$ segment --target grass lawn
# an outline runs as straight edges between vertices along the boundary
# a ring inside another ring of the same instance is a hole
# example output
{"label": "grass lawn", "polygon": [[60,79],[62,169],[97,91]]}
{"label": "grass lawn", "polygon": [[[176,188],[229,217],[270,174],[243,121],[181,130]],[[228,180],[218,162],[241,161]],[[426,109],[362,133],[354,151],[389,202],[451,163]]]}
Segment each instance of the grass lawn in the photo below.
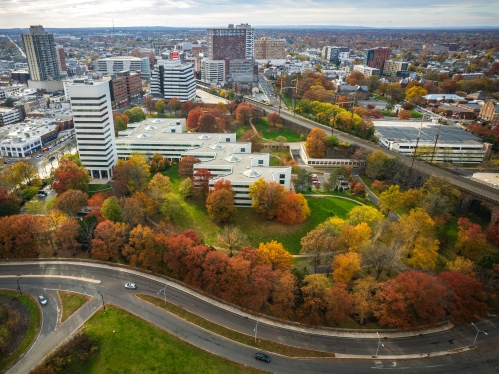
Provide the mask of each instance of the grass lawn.
{"label": "grass lawn", "polygon": [[89,197],[98,192],[101,192],[112,191],[112,187],[106,184],[89,184],[88,187],[88,193]]}
{"label": "grass lawn", "polygon": [[265,373],[262,371],[241,365],[217,356],[191,345],[127,312],[112,306],[108,306],[105,311],[101,310],[94,315],[84,324],[85,330],[90,337],[97,339],[98,352],[82,365],[79,360],[75,360],[68,371],[72,373],[188,373]]}
{"label": "grass lawn", "polygon": [[411,112],[412,118],[419,118],[423,117],[423,114],[418,112],[414,110],[409,111]]}
{"label": "grass lawn", "polygon": [[141,294],[136,296],[151,303],[154,305],[207,330],[231,340],[269,352],[281,354],[290,357],[335,357],[334,353],[317,351],[294,347],[258,338],[256,344],[253,336],[247,335],[222,326],[207,320],[199,316],[169,302],[165,303],[163,299],[153,296]]}
{"label": "grass lawn", "polygon": [[5,296],[18,299],[22,303],[29,309],[30,319],[28,330],[24,339],[16,350],[11,355],[0,355],[0,372],[2,372],[11,365],[26,351],[38,334],[40,327],[41,317],[41,313],[35,300],[25,294],[21,295],[15,291],[10,291],[2,290],[0,292],[0,296]]}
{"label": "grass lawn", "polygon": [[297,142],[301,141],[299,134],[296,133],[287,128],[283,127],[277,129],[270,125],[269,124],[267,118],[259,118],[258,120],[253,122],[254,125],[257,130],[262,132],[263,138],[270,140],[275,140],[278,136],[282,136],[286,138],[288,142]]}
{"label": "grass lawn", "polygon": [[251,126],[241,126],[236,129],[236,139],[239,140],[242,136],[244,132],[251,129]]}
{"label": "grass lawn", "polygon": [[61,302],[62,308],[61,323],[68,319],[71,315],[77,311],[82,305],[90,299],[90,296],[80,294],[66,291],[57,291]]}
{"label": "grass lawn", "polygon": [[375,207],[375,203],[374,205],[370,200],[366,201],[365,202],[364,198],[356,195],[352,195],[351,193],[347,191],[343,192],[339,191],[333,191],[317,190],[313,189],[312,191],[297,191],[307,196],[310,195],[326,195],[342,197],[354,200],[360,203],[358,204],[361,205],[367,205]]}
{"label": "grass lawn", "polygon": [[[301,248],[300,239],[325,220],[330,217],[330,213],[345,219],[347,212],[359,204],[351,201],[331,197],[325,198],[319,198],[307,197],[312,214],[305,222],[293,225],[288,225],[273,221],[269,221],[259,216],[250,208],[238,208],[232,223],[245,232],[251,245],[258,247],[259,243],[274,240],[281,242],[286,250],[293,254],[298,254]],[[188,197],[185,201],[184,212],[172,222],[184,231],[191,229],[207,244],[216,245],[216,237],[222,228],[210,220],[204,203]],[[180,180],[178,173],[178,165],[174,165],[169,171],[162,173],[170,178],[173,190],[177,193]],[[343,192],[339,194],[346,196]]]}

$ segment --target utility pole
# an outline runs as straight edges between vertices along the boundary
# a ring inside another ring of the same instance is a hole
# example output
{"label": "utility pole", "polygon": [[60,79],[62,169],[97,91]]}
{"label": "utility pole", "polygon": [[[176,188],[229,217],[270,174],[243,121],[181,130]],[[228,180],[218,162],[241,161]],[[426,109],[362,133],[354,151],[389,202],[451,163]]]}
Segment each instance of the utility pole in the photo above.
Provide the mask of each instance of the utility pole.
{"label": "utility pole", "polygon": [[166,283],[164,289],[162,289],[157,293],[160,294],[158,293],[163,292],[164,294],[164,300],[166,305],[166,291],[167,285]]}
{"label": "utility pole", "polygon": [[439,123],[438,131],[437,135],[435,139],[435,142],[430,163],[431,165],[433,162],[433,161],[435,154],[437,144],[439,136],[440,136],[441,126],[443,124]]}
{"label": "utility pole", "polygon": [[477,333],[476,335],[472,346],[475,347],[475,344],[478,336],[480,332],[485,333],[483,334],[488,335],[488,333],[484,331],[478,329],[478,327],[472,322],[470,323],[477,329]]}
{"label": "utility pole", "polygon": [[422,126],[423,124],[424,114],[423,117],[422,117],[419,131],[416,143],[415,149],[414,149],[412,161],[408,176],[410,177],[412,172],[413,167],[415,158],[416,157],[417,149],[419,143],[421,131],[422,131]]}
{"label": "utility pole", "polygon": [[17,281],[17,289],[22,296],[22,292],[20,287],[19,282],[22,278],[18,278]]}
{"label": "utility pole", "polygon": [[380,344],[384,347],[384,344],[381,343],[379,334],[380,333],[376,332],[378,339],[378,344],[376,354],[375,356],[377,359],[379,350]]}
{"label": "utility pole", "polygon": [[255,344],[257,340],[257,334],[258,320],[256,323],[256,326],[254,330],[255,334]]}
{"label": "utility pole", "polygon": [[281,77],[281,85],[280,89],[279,102],[279,116],[280,114],[281,108],[282,92],[282,87],[283,89],[282,85],[283,87],[282,74]]}
{"label": "utility pole", "polygon": [[98,291],[98,292],[100,295],[102,299],[102,301],[103,309],[106,310],[106,309],[103,296],[101,292]]}

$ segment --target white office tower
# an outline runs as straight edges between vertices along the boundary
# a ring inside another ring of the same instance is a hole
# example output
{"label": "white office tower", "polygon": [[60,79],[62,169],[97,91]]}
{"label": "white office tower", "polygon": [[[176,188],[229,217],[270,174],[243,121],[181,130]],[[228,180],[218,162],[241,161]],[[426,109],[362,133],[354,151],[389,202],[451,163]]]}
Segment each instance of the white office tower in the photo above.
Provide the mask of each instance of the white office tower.
{"label": "white office tower", "polygon": [[195,99],[196,95],[196,87],[192,63],[187,63],[183,64],[179,59],[166,60],[162,59],[157,62],[152,73],[150,86],[151,88],[151,93],[154,97],[158,97],[170,100],[174,97],[179,98],[182,102]]}
{"label": "white office tower", "polygon": [[86,169],[89,171],[92,178],[109,179],[112,177],[112,170],[117,161],[117,154],[114,131],[109,81],[92,81],[76,80],[68,84],[68,88],[74,119],[74,127],[76,132],[77,144],[81,161]]}
{"label": "white office tower", "polygon": [[225,60],[211,60],[204,58],[201,62],[201,80],[204,82],[209,83],[213,85],[222,84],[225,82]]}

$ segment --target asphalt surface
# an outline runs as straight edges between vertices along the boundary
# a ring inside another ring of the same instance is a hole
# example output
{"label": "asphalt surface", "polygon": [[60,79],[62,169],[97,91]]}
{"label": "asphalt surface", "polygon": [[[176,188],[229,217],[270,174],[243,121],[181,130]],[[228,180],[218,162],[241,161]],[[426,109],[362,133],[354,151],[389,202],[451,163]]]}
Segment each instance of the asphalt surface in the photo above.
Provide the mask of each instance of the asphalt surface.
{"label": "asphalt surface", "polygon": [[[30,352],[11,373],[21,373],[30,368],[83,322],[101,303],[100,293],[105,302],[114,304],[132,312],[191,343],[216,354],[244,364],[280,373],[365,372],[373,370],[402,370],[411,372],[438,373],[450,372],[463,373],[471,372],[478,367],[480,373],[497,372],[499,354],[496,345],[499,341],[498,329],[499,318],[486,319],[477,324],[480,329],[486,331],[488,335],[480,334],[478,342],[480,349],[449,356],[424,358],[420,360],[381,360],[382,356],[415,353],[425,356],[429,353],[448,350],[471,345],[476,333],[473,326],[465,326],[444,332],[407,338],[383,339],[384,347],[380,347],[380,359],[351,360],[347,359],[297,360],[273,354],[270,365],[253,359],[255,349],[232,342],[208,332],[160,310],[135,297],[136,292],[162,296],[163,284],[145,277],[131,274],[116,268],[104,268],[63,264],[51,265],[42,263],[35,265],[0,265],[0,275],[13,274],[13,278],[1,278],[1,288],[17,289],[16,277],[21,274],[43,274],[75,276],[100,280],[100,284],[57,278],[23,278],[20,283],[23,291],[35,295],[42,294],[50,300],[43,310],[44,324],[40,336]],[[346,354],[374,355],[377,347],[377,339],[369,339],[333,337],[297,332],[258,323],[258,337],[300,347]],[[254,334],[255,321],[248,319],[205,302],[195,296],[171,287],[166,287],[166,296],[168,300],[212,321],[250,335]],[[51,297],[53,288],[85,293],[95,297],[87,305],[86,314],[78,312],[57,329],[57,301]],[[128,290],[123,287],[126,282],[135,282],[138,290]]]}

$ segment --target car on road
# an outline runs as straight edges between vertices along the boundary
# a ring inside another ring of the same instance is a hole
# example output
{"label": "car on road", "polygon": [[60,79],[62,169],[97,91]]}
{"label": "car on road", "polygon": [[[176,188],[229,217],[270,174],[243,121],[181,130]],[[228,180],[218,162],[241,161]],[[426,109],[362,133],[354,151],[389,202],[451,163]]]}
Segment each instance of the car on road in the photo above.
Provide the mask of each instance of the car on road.
{"label": "car on road", "polygon": [[270,356],[267,355],[263,353],[259,352],[258,351],[255,355],[255,359],[267,362],[268,364],[271,361]]}
{"label": "car on road", "polygon": [[37,158],[39,158],[43,157],[43,154],[40,154],[35,157]]}
{"label": "car on road", "polygon": [[130,289],[136,289],[137,287],[135,283],[126,283],[125,286],[125,288]]}
{"label": "car on road", "polygon": [[37,193],[39,197],[44,197],[48,196],[48,193],[46,191],[40,190],[41,191],[37,191],[39,192]]}
{"label": "car on road", "polygon": [[40,295],[39,297],[38,295],[38,299],[41,305],[46,305],[48,301],[47,300],[47,299]]}

